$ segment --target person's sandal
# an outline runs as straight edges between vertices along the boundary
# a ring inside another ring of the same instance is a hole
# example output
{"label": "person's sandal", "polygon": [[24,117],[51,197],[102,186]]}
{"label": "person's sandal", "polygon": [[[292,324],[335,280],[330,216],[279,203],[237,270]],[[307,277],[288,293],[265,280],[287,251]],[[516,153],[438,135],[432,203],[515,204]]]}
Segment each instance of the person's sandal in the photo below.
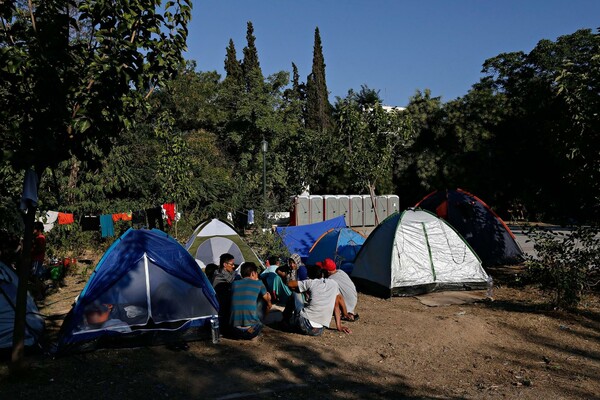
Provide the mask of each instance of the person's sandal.
{"label": "person's sandal", "polygon": [[342,317],[342,320],[345,321],[350,322],[354,322],[358,320],[359,319],[359,315],[357,314],[348,313],[349,316],[352,316],[350,317]]}

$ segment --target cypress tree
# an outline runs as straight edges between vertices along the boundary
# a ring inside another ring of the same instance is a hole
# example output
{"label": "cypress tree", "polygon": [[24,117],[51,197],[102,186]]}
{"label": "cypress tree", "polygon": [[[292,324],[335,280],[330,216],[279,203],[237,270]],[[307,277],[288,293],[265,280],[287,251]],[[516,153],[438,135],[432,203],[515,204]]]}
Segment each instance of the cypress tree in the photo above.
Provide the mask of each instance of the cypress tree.
{"label": "cypress tree", "polygon": [[318,27],[315,30],[313,53],[312,73],[307,77],[306,100],[306,124],[307,128],[319,131],[324,131],[331,127],[332,123],[332,107],[329,102],[325,76],[325,66],[320,35]]}
{"label": "cypress tree", "polygon": [[292,88],[296,98],[300,100],[303,99],[304,95],[304,85],[300,83],[298,69],[294,62],[293,64],[292,62]]}
{"label": "cypress tree", "polygon": [[243,76],[247,86],[247,90],[250,92],[255,85],[251,82],[258,81],[263,82],[263,77],[259,62],[257,50],[255,44],[255,40],[253,24],[250,20],[247,24],[247,32],[246,37],[247,41],[247,45],[243,50],[243,56],[244,54],[242,65]]}
{"label": "cypress tree", "polygon": [[230,80],[236,83],[240,83],[242,79],[242,68],[241,63],[237,60],[237,56],[235,47],[234,43],[232,39],[230,39],[226,52],[225,66],[224,66],[226,74],[226,80]]}

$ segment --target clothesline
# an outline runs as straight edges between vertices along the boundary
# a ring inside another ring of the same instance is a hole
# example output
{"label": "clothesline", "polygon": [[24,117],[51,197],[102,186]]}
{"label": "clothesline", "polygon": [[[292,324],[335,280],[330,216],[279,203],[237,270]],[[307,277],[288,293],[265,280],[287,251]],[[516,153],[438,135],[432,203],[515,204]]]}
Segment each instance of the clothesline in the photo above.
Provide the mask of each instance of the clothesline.
{"label": "clothesline", "polygon": [[162,205],[142,210],[99,215],[81,214],[78,219],[74,213],[70,213],[54,211],[48,211],[44,214],[38,216],[37,220],[43,223],[45,232],[50,231],[56,224],[61,225],[69,225],[74,223],[76,219],[80,224],[82,231],[100,231],[103,237],[114,237],[114,223],[120,221],[131,221],[132,227],[137,228],[146,227],[150,229],[157,228],[164,230],[163,219],[170,226],[181,218],[181,214],[177,210],[176,203],[166,203]]}

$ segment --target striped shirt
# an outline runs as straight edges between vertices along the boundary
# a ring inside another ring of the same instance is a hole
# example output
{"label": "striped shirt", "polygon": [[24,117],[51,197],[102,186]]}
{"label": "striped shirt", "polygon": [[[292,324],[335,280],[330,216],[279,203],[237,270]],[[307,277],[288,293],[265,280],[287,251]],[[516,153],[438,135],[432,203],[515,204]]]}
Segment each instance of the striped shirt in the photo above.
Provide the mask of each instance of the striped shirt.
{"label": "striped shirt", "polygon": [[255,325],[261,322],[257,313],[257,301],[267,293],[266,289],[262,281],[248,278],[232,282],[232,298],[230,324],[235,327],[250,326]]}

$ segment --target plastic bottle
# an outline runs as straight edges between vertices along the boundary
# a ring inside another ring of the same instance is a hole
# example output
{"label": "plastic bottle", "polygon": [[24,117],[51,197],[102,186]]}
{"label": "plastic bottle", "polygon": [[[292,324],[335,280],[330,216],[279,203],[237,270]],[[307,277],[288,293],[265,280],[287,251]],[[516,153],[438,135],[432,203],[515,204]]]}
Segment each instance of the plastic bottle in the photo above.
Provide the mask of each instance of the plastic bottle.
{"label": "plastic bottle", "polygon": [[210,323],[211,323],[212,343],[216,344],[220,342],[220,333],[219,322],[218,318],[214,317],[216,318],[211,318]]}

